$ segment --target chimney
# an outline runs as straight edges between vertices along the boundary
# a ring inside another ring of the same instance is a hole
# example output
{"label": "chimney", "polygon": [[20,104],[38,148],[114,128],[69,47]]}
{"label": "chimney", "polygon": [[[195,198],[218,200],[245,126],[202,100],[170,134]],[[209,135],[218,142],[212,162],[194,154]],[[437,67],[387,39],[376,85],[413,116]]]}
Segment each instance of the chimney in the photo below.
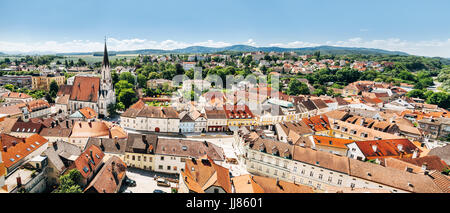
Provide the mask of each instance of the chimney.
{"label": "chimney", "polygon": [[413,153],[412,157],[413,159],[418,157],[418,148],[416,148]]}
{"label": "chimney", "polygon": [[403,150],[403,145],[402,144],[398,144],[397,147],[400,152],[404,151]]}
{"label": "chimney", "polygon": [[423,163],[422,168],[423,171],[426,171],[427,169],[427,163],[425,163],[427,162]]}
{"label": "chimney", "polygon": [[115,135],[114,141],[117,148],[118,149],[120,149],[120,145],[118,141],[118,137],[116,136]]}
{"label": "chimney", "polygon": [[22,185],[21,177],[19,175],[16,179],[17,183],[17,187],[21,187]]}
{"label": "chimney", "polygon": [[372,148],[374,152],[377,152],[377,145],[372,145]]}

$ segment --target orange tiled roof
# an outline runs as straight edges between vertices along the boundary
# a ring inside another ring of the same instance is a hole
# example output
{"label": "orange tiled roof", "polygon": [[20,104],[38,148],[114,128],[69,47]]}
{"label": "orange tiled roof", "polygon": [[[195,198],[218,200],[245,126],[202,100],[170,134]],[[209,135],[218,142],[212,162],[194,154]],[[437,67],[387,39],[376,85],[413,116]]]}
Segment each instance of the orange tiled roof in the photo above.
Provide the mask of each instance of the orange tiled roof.
{"label": "orange tiled roof", "polygon": [[98,121],[93,122],[89,122],[77,121],[73,126],[71,137],[76,137],[80,138],[89,137],[93,137],[110,136],[110,132],[108,127],[104,122]]}
{"label": "orange tiled roof", "polygon": [[79,110],[81,114],[84,114],[82,115],[86,117],[84,118],[91,119],[97,117],[97,113],[96,111],[89,107],[85,107]]}
{"label": "orange tiled roof", "polygon": [[100,149],[100,148],[94,145],[92,145],[87,149],[74,161],[74,165],[75,167],[81,174],[84,178],[88,178],[100,165],[104,156],[104,154]]}
{"label": "orange tiled roof", "polygon": [[338,138],[323,136],[317,135],[313,135],[314,141],[316,145],[334,147],[347,149],[346,143],[347,144],[354,142],[354,140],[348,139]]}
{"label": "orange tiled roof", "polygon": [[[364,155],[369,159],[381,158],[388,157],[402,157],[406,155],[412,154],[417,149],[419,153],[420,151],[412,142],[407,139],[387,139],[385,140],[359,141],[355,142]],[[399,145],[403,146],[400,151]],[[374,146],[376,146],[376,151],[374,151]]]}
{"label": "orange tiled roof", "polygon": [[195,184],[191,181],[197,182],[198,186],[200,186],[203,191],[207,189],[212,186],[217,186],[221,188],[228,193],[232,193],[231,180],[230,175],[228,169],[218,165],[214,163],[214,162],[209,156],[205,155],[199,159],[194,159],[186,160],[185,169],[186,176],[184,181],[191,179],[190,187],[197,188]]}
{"label": "orange tiled roof", "polygon": [[303,118],[302,121],[315,131],[323,131],[331,129],[330,124],[326,115],[316,115],[318,116],[314,116],[308,119],[309,118]]}
{"label": "orange tiled roof", "polygon": [[264,191],[261,187],[261,186],[256,183],[252,178],[251,175],[247,174],[248,175],[243,175],[235,177],[232,178],[232,180],[235,190],[236,193],[264,193]]}
{"label": "orange tiled roof", "polygon": [[1,150],[2,154],[2,159],[4,162],[5,167],[9,168],[10,167],[42,146],[48,142],[48,140],[37,134],[35,134],[18,143],[14,146],[9,146],[5,152],[3,149]]}
{"label": "orange tiled roof", "polygon": [[4,98],[11,98],[22,99],[33,98],[29,95],[24,93],[10,92],[9,93],[5,93],[1,96]]}
{"label": "orange tiled roof", "polygon": [[73,84],[71,94],[70,96],[70,100],[81,101],[93,102],[97,102],[99,94],[100,80],[100,78],[96,77],[76,76]]}
{"label": "orange tiled roof", "polygon": [[95,177],[91,182],[87,188],[86,186],[85,192],[109,193],[116,193],[119,189],[120,183],[123,179],[126,173],[127,166],[120,158],[116,156],[111,156],[105,164]]}

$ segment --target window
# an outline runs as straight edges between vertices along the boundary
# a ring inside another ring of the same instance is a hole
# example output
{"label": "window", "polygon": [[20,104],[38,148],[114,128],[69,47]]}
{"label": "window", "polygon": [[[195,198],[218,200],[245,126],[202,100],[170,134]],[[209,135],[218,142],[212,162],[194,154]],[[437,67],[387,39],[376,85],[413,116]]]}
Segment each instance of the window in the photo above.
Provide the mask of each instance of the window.
{"label": "window", "polygon": [[161,165],[160,164],[158,168],[161,170],[163,169],[163,166]]}
{"label": "window", "polygon": [[311,170],[310,175],[312,178],[313,176],[313,172]]}
{"label": "window", "polygon": [[350,187],[353,188],[355,187],[355,184],[353,183],[351,183]]}
{"label": "window", "polygon": [[133,154],[132,158],[133,162],[135,160],[135,156]]}
{"label": "window", "polygon": [[141,156],[138,156],[138,161],[141,161]]}
{"label": "window", "polygon": [[342,180],[339,179],[337,182],[339,186],[340,185],[342,184]]}
{"label": "window", "polygon": [[323,175],[321,174],[319,174],[318,178],[319,176],[319,179],[322,179]]}
{"label": "window", "polygon": [[171,166],[167,166],[167,170],[171,170]]}
{"label": "window", "polygon": [[144,162],[147,161],[146,156],[144,156],[143,159]]}
{"label": "window", "polygon": [[161,161],[164,161],[164,157],[161,156]]}
{"label": "window", "polygon": [[328,182],[332,182],[332,177],[329,177],[328,180]]}

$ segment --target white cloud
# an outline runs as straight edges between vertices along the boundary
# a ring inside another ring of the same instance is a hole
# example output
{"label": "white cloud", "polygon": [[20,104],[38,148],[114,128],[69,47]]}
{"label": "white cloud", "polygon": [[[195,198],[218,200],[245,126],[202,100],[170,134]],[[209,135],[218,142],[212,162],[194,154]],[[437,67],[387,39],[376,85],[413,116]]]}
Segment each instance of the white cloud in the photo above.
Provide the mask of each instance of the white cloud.
{"label": "white cloud", "polygon": [[[316,43],[303,41],[296,41],[285,43],[272,43],[267,45],[288,48],[296,48],[311,47],[325,45],[343,47],[354,47],[375,48],[394,51],[402,51],[414,55],[433,56],[450,57],[450,38],[446,40],[435,40],[412,42],[395,38],[372,40],[365,40],[359,37],[338,41],[328,41],[320,43]],[[102,51],[103,47],[103,41],[99,42],[87,40],[74,40],[62,42],[56,41],[35,42],[33,43],[0,41],[0,52],[12,53],[43,52],[68,53],[71,52],[87,52]],[[108,49],[112,51],[134,50],[141,49],[157,49],[170,50],[184,48],[191,46],[224,47],[236,44],[222,41],[206,40],[208,41],[190,43],[181,41],[167,40],[158,42],[150,40],[136,38],[128,39],[124,39],[108,38]],[[256,42],[252,39],[248,39],[247,41],[239,43],[242,44],[256,46]]]}
{"label": "white cloud", "polygon": [[[0,41],[0,52],[22,52],[24,53],[29,52],[55,52],[59,53],[80,52],[87,52],[102,51],[104,43],[102,42],[97,42],[86,40],[71,40],[73,41],[61,42],[51,41],[30,43],[20,42],[12,42]],[[114,38],[108,38],[107,42],[109,50],[118,51],[144,49],[157,49],[170,50],[189,47],[191,46],[223,47],[233,45],[230,43],[219,41],[210,40],[203,42],[188,43],[171,40],[167,40],[159,42],[143,39],[133,38],[135,39],[124,39],[122,40]]]}
{"label": "white cloud", "polygon": [[365,40],[359,37],[351,38],[347,40],[341,41],[329,41],[322,43],[313,43],[298,41],[287,43],[280,43],[270,44],[270,46],[276,46],[290,48],[297,48],[317,46],[323,45],[343,47],[351,47],[374,48],[387,50],[394,51],[400,51],[415,55],[428,56],[432,57],[436,56],[445,57],[450,57],[450,38],[446,40],[442,40],[422,41],[414,42],[403,40],[396,38],[385,39],[377,40]]}
{"label": "white cloud", "polygon": [[253,39],[249,39],[246,43],[243,44],[247,45],[254,46],[256,45],[256,41],[255,43]]}

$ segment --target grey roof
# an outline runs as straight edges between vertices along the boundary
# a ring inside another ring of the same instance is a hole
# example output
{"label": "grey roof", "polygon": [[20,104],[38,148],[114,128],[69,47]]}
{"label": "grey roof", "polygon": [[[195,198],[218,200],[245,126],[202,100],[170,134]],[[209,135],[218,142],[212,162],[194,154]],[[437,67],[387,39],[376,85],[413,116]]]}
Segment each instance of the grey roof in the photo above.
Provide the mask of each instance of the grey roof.
{"label": "grey roof", "polygon": [[81,149],[75,145],[62,141],[58,141],[53,143],[53,146],[49,146],[44,152],[44,153],[53,164],[59,171],[60,172],[62,172],[65,168],[64,164],[61,158],[70,159],[71,156],[79,156],[81,153]]}
{"label": "grey roof", "polygon": [[450,144],[447,145],[443,147],[438,147],[430,150],[430,153],[429,151],[428,156],[430,156],[432,155],[440,157],[446,164],[450,165]]}
{"label": "grey roof", "polygon": [[296,113],[303,113],[308,111],[308,109],[302,104],[300,103],[295,106]]}
{"label": "grey roof", "polygon": [[86,147],[86,149],[90,147],[91,145],[95,145],[101,149],[104,153],[123,154],[125,153],[127,141],[126,139],[121,139],[101,138],[89,138]]}
{"label": "grey roof", "polygon": [[179,156],[184,157],[193,157],[198,159],[203,156],[206,155],[217,161],[223,161],[225,158],[223,149],[209,142],[196,141],[172,138],[162,138],[158,140],[158,144],[155,152],[156,154],[165,155]]}
{"label": "grey roof", "polygon": [[304,107],[305,105],[305,108],[309,111],[311,111],[317,109],[317,108],[314,103],[310,100],[305,100],[307,101],[303,101],[301,102]]}
{"label": "grey roof", "polygon": [[191,117],[188,112],[184,111],[185,112],[180,113],[180,122],[195,122]]}
{"label": "grey roof", "polygon": [[[128,137],[126,147],[126,152],[130,152],[132,153],[137,152],[141,152],[150,153],[155,150],[156,147],[158,142],[158,138],[156,135],[144,134],[128,134]],[[153,150],[149,150],[150,145],[153,146]],[[144,140],[145,138],[146,142]]]}

